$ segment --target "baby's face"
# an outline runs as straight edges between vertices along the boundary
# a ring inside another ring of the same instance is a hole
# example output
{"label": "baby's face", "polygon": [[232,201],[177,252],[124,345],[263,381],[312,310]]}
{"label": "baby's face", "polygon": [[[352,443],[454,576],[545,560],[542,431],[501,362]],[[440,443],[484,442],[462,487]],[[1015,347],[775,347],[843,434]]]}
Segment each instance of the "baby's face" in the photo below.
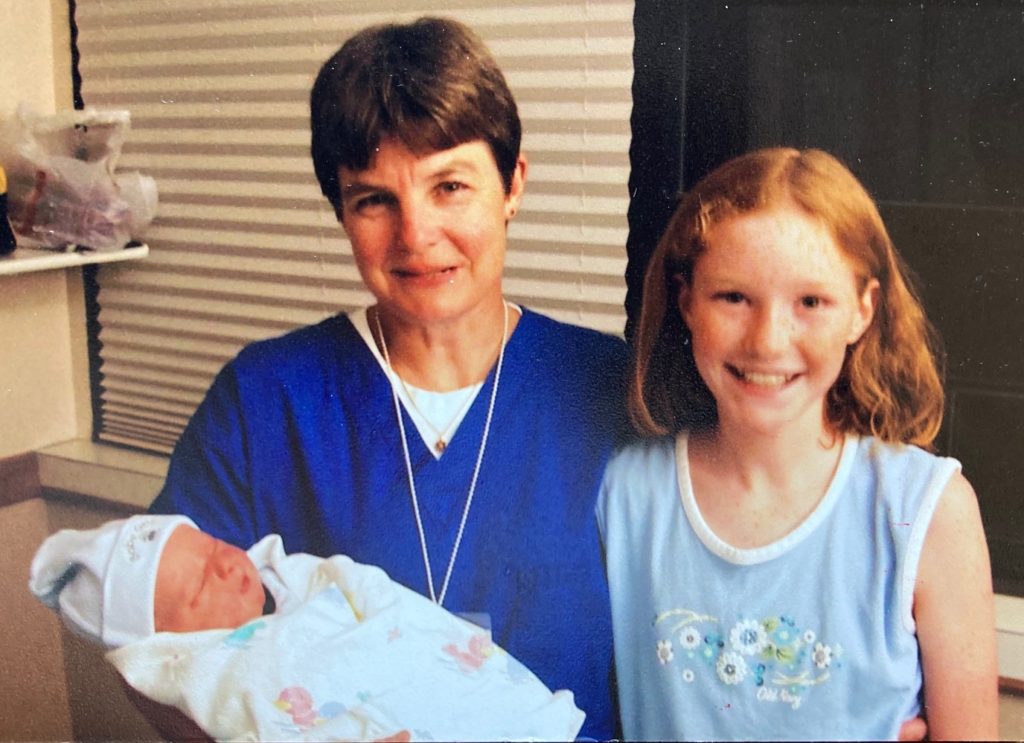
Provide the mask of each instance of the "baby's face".
{"label": "baby's face", "polygon": [[265,597],[259,574],[245,552],[189,526],[181,525],[173,531],[166,544],[158,566],[154,602],[155,631],[185,632],[219,628],[235,628],[262,614]]}

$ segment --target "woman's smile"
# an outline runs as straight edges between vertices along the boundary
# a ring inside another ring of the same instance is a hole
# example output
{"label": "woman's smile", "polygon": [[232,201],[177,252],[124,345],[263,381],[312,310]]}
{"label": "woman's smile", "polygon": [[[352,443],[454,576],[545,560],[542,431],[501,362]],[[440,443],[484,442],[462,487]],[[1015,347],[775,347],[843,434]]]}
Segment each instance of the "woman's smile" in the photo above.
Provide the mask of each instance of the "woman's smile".
{"label": "woman's smile", "polygon": [[430,266],[413,265],[400,267],[392,269],[392,274],[403,281],[424,284],[438,283],[439,284],[450,283],[455,280],[459,267],[454,265],[434,267]]}

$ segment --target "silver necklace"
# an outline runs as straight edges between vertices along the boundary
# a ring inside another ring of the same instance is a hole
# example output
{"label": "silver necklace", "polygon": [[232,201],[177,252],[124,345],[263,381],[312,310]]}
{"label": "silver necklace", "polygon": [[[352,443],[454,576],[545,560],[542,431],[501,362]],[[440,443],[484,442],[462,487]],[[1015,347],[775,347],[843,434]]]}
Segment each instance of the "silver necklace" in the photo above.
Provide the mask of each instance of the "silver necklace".
{"label": "silver necklace", "polygon": [[509,312],[507,302],[503,301],[504,322],[502,337],[494,380],[482,437],[465,505],[439,597],[435,592],[431,566],[419,506],[399,398],[394,381],[395,374],[391,366],[389,354],[379,317],[379,311],[374,313],[375,324],[391,385],[393,401],[401,439],[409,487],[427,579],[427,584],[431,600],[440,606],[443,604],[473,499],[477,482],[488,437],[500,378],[508,332],[508,320]]}

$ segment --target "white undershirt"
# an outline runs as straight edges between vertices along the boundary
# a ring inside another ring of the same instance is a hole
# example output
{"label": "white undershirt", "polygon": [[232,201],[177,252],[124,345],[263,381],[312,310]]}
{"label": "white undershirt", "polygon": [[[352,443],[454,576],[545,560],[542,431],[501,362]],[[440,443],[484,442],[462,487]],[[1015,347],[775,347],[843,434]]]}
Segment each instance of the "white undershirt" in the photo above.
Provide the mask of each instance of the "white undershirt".
{"label": "white undershirt", "polygon": [[[447,392],[438,392],[419,388],[401,380],[396,372],[391,372],[390,380],[404,408],[409,415],[425,444],[437,460],[441,458],[443,451],[438,451],[435,446],[441,432],[441,438],[446,446],[450,442],[483,385],[483,382]],[[347,314],[349,319],[377,361],[384,373],[388,374],[387,366],[370,329],[366,307]],[[518,307],[510,303],[510,307],[521,313]]]}

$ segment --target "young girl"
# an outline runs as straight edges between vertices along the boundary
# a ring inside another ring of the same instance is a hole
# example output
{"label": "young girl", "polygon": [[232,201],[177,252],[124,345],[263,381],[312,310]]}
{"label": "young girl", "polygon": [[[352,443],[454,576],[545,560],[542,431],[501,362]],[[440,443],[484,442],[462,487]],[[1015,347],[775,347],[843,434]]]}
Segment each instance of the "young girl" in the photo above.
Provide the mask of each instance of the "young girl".
{"label": "young girl", "polygon": [[630,403],[634,421],[645,434],[673,435],[627,448],[612,459],[597,512],[606,545],[623,728],[627,739],[895,739],[902,721],[925,713],[932,738],[996,738],[997,686],[992,589],[988,557],[975,496],[956,461],[927,453],[940,427],[943,399],[930,327],[871,198],[847,168],[824,152],[769,148],[737,158],[715,170],[685,196],[660,242],[646,276]]}

